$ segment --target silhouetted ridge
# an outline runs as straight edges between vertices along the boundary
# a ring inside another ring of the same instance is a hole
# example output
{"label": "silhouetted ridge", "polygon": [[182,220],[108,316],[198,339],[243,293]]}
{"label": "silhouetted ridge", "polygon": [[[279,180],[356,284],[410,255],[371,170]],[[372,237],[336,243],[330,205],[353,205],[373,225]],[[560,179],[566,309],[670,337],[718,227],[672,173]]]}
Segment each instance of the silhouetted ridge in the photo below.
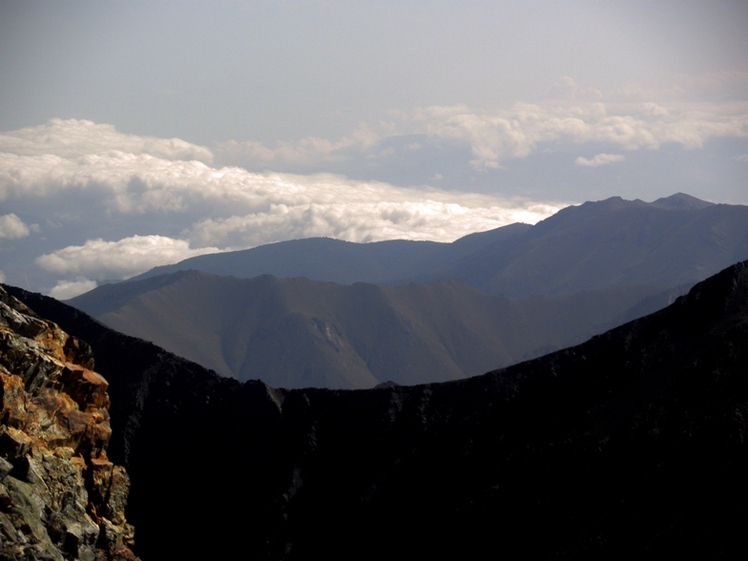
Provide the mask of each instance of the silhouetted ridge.
{"label": "silhouetted ridge", "polygon": [[161,352],[153,355],[141,342],[114,334],[79,313],[49,299],[9,289],[78,336],[76,325],[89,334],[95,357],[126,364],[140,354],[139,371],[120,381],[99,362],[98,369],[115,385],[140,409],[138,423],[130,423],[128,467],[133,483],[129,518],[137,527],[139,552],[144,559],[181,558],[335,559],[396,557],[575,559],[731,558],[743,548],[748,504],[748,263],[744,261],[699,284],[664,310],[602,334],[581,345],[468,380],[408,387],[389,385],[365,391],[273,390],[258,382],[241,384],[219,378]]}

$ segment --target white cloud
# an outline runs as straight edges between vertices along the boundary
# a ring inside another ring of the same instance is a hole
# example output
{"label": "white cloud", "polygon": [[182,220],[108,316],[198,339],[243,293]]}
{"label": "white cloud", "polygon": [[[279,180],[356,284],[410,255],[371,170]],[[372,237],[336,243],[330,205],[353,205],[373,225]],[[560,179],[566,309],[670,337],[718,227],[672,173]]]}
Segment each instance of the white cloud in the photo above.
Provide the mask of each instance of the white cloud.
{"label": "white cloud", "polygon": [[596,155],[592,159],[588,159],[581,157],[576,158],[575,163],[577,165],[585,167],[597,167],[617,162],[624,161],[625,157],[621,155],[601,153]]}
{"label": "white cloud", "polygon": [[197,160],[210,165],[214,157],[208,148],[192,144],[177,138],[165,139],[124,134],[117,132],[113,125],[105,124],[97,124],[87,120],[63,119],[52,119],[42,126],[29,127],[0,134],[0,151],[25,156],[34,156],[51,155],[63,158],[80,158],[95,154],[102,154],[112,151],[125,152],[131,154],[148,154],[155,157],[170,160]]}
{"label": "white cloud", "polygon": [[[152,213],[191,217],[183,226],[182,238],[190,240],[192,249],[206,246],[241,248],[303,236],[328,236],[354,241],[365,241],[398,238],[450,241],[471,232],[493,228],[518,220],[535,222],[555,212],[559,205],[537,205],[521,200],[510,200],[499,197],[421,188],[411,189],[374,181],[353,181],[334,174],[300,175],[280,173],[251,173],[239,167],[212,168],[198,161],[169,160],[144,154],[110,151],[76,158],[47,155],[0,154],[0,198],[43,197],[50,194],[82,189],[92,194],[109,213],[122,215]],[[86,274],[97,263],[108,262],[95,260],[84,270],[65,265],[57,251],[36,261],[49,270]],[[73,263],[77,263],[97,247],[91,241],[77,249]],[[132,274],[140,267],[134,265],[119,269],[111,263],[104,268],[110,274]],[[65,248],[66,258],[73,258],[72,248]]]}
{"label": "white cloud", "polygon": [[[518,103],[509,107],[478,111],[465,105],[431,106],[417,109],[410,113],[393,114],[398,123],[380,123],[376,133],[362,123],[356,132],[335,142],[312,137],[296,142],[279,142],[273,149],[254,141],[221,143],[217,148],[217,158],[224,162],[278,169],[288,165],[340,162],[356,153],[372,158],[391,155],[392,147],[384,151],[374,149],[383,138],[397,134],[425,134],[431,138],[462,141],[470,144],[473,156],[471,163],[475,169],[501,169],[503,161],[530,156],[541,144],[564,142],[576,144],[603,143],[625,150],[649,149],[654,150],[667,143],[679,144],[686,149],[700,148],[711,139],[725,137],[748,137],[748,103],[744,101],[711,102],[676,100],[673,93],[645,91],[635,84],[605,95],[595,88],[581,88],[570,78],[563,76],[556,85],[557,98],[536,104]],[[693,87],[698,84],[746,83],[748,73],[727,73],[688,79]],[[402,149],[413,150],[421,144],[408,143]],[[653,102],[658,94],[667,98],[668,102]]]}
{"label": "white cloud", "polygon": [[6,278],[5,275],[1,269],[0,271],[0,283],[4,283]]}
{"label": "white cloud", "polygon": [[0,239],[18,239],[29,235],[30,229],[18,216],[13,213],[0,216]]}
{"label": "white cloud", "polygon": [[143,236],[137,235],[114,242],[108,242],[101,239],[90,240],[81,246],[69,246],[49,254],[42,255],[36,259],[37,265],[48,271],[60,274],[73,274],[100,279],[113,278],[128,278],[159,265],[174,263],[190,257],[220,251],[214,247],[206,247],[199,249],[191,249],[187,241],[157,235]]}
{"label": "white cloud", "polygon": [[326,139],[314,137],[308,137],[296,142],[279,141],[275,148],[269,148],[259,142],[253,141],[238,142],[233,140],[218,144],[216,148],[217,154],[222,160],[233,162],[241,161],[250,162],[256,165],[269,166],[283,164],[316,164],[321,162],[338,161],[344,158],[346,151],[354,150],[359,151],[365,150],[374,146],[379,142],[381,136],[369,128],[366,124],[362,123],[354,133],[335,142]]}
{"label": "white cloud", "polygon": [[49,291],[48,295],[59,300],[66,300],[92,290],[97,287],[97,281],[80,278],[74,281],[58,281],[56,285]]}
{"label": "white cloud", "polygon": [[743,155],[736,156],[735,159],[736,161],[743,162],[748,162],[748,154],[741,154]]}
{"label": "white cloud", "polygon": [[460,197],[434,191],[422,197],[392,197],[381,202],[347,201],[343,198],[340,202],[323,204],[315,203],[294,206],[274,205],[267,212],[231,216],[227,218],[208,218],[198,223],[192,231],[191,240],[197,245],[207,244],[249,247],[278,240],[322,236],[357,242],[367,242],[391,239],[412,239],[448,242],[473,232],[486,230],[516,222],[534,223],[549,216],[558,210],[559,206],[506,201],[493,197],[477,195]]}
{"label": "white cloud", "polygon": [[517,104],[508,109],[491,112],[476,112],[464,105],[427,107],[414,111],[413,121],[432,137],[468,141],[471,146],[474,158],[470,163],[477,168],[500,168],[502,161],[514,158],[524,158],[534,152],[540,143],[569,142],[576,144],[605,143],[625,150],[656,149],[666,143],[677,143],[688,149],[699,148],[710,139],[724,137],[748,137],[748,102],[716,103],[673,103],[605,104],[601,102],[574,102],[537,104]]}

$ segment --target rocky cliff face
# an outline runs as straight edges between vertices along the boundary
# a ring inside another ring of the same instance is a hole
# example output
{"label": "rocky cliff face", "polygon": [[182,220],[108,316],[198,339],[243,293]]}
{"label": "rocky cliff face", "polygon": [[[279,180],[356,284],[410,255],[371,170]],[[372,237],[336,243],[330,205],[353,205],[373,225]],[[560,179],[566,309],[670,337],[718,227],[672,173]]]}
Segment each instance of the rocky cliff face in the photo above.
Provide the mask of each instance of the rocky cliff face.
{"label": "rocky cliff face", "polygon": [[25,306],[0,288],[0,559],[89,560],[136,560],[131,548],[134,530],[125,520],[124,510],[129,489],[129,480],[124,468],[109,461],[105,452],[110,437],[108,384],[104,378],[93,371],[93,358],[90,346],[63,332],[56,324],[38,318]]}

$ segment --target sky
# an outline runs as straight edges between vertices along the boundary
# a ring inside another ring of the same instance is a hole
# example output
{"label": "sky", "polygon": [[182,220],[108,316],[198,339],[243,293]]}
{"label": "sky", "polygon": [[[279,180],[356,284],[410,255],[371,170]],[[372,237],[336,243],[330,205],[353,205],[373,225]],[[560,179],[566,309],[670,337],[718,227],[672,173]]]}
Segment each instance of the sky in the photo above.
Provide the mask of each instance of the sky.
{"label": "sky", "polygon": [[715,203],[748,204],[748,6],[746,1],[402,1],[180,0],[0,1],[0,280],[65,299],[104,283],[129,278],[155,266],[206,253],[235,250],[295,238],[325,236],[359,242],[398,239],[453,240],[467,234],[517,222],[536,223],[568,205],[615,196],[650,201],[681,191]]}

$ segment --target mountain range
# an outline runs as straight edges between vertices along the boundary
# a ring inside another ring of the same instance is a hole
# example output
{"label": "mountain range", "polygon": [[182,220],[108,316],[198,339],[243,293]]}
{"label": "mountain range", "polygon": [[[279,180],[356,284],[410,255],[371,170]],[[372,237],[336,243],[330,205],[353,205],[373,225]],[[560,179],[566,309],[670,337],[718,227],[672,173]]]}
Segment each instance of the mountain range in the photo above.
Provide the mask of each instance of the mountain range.
{"label": "mountain range", "polygon": [[357,244],[328,239],[299,240],[268,245],[249,250],[196,257],[168,267],[160,267],[127,282],[104,285],[69,302],[123,333],[144,338],[221,374],[243,380],[257,378],[275,387],[368,388],[387,381],[412,384],[465,378],[578,343],[594,335],[665,306],[698,281],[732,263],[748,257],[748,207],[707,203],[681,193],[650,203],[614,198],[567,208],[534,226],[518,224],[467,236],[450,244],[404,241]]}
{"label": "mountain range", "polygon": [[132,482],[127,519],[136,526],[135,551],[144,559],[187,558],[243,558],[277,560],[404,557],[576,559],[685,557],[731,559],[743,551],[748,499],[748,262],[739,263],[700,283],[667,308],[599,335],[580,345],[471,379],[412,386],[386,384],[370,390],[274,389],[258,381],[241,382],[219,376],[144,341],[116,333],[80,311],[46,297],[6,287],[29,307],[91,345],[98,372],[108,378],[112,435],[108,452],[113,461],[126,466]]}
{"label": "mountain range", "polygon": [[542,294],[572,293],[618,286],[649,285],[669,287],[695,283],[748,256],[748,206],[710,203],[679,193],[650,203],[639,200],[629,201],[617,197],[566,208],[533,226],[517,224],[467,236],[450,244],[401,240],[363,244],[320,238],[281,242],[247,250],[194,257],[173,265],[156,268],[133,280],[184,270],[194,269],[213,274],[249,278],[265,274],[288,278],[302,276],[310,279],[347,284],[358,282],[393,284],[458,280],[481,291],[515,297]]}

